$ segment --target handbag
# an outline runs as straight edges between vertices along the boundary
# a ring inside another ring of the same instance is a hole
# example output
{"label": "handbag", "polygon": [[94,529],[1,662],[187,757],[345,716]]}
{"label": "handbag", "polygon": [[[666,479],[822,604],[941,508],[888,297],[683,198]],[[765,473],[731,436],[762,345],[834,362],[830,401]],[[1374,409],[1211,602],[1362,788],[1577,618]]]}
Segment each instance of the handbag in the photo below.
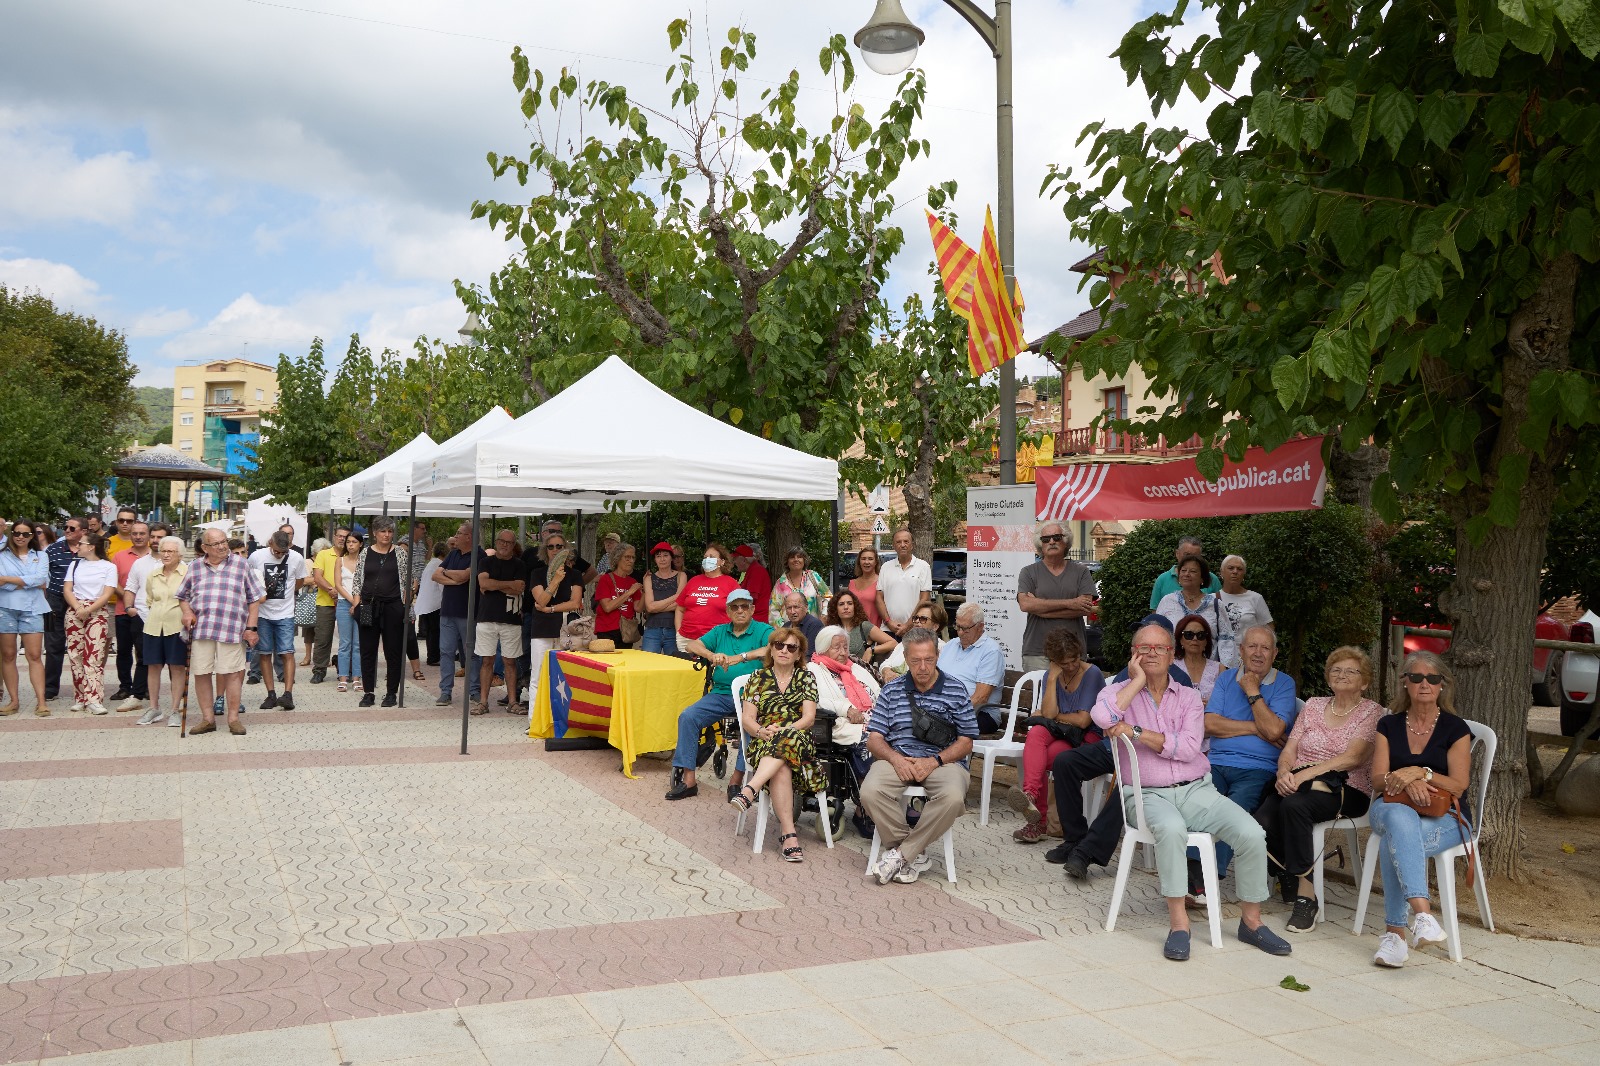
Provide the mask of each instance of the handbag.
{"label": "handbag", "polygon": [[373,601],[363,600],[357,607],[357,624],[364,627],[372,627],[375,623],[375,613]]}
{"label": "handbag", "polygon": [[1412,808],[1425,817],[1443,817],[1457,802],[1456,797],[1447,791],[1435,788],[1430,795],[1430,801],[1425,804],[1419,804],[1404,790],[1393,795],[1383,792],[1382,797],[1386,802],[1403,804]]}
{"label": "handbag", "polygon": [[313,626],[316,622],[316,592],[314,588],[308,587],[300,590],[296,597],[294,611],[294,621],[297,626]]}
{"label": "handbag", "polygon": [[632,645],[636,644],[642,639],[642,628],[636,618],[624,614],[620,619],[619,629],[622,640],[625,644]]}
{"label": "handbag", "polygon": [[1055,739],[1063,741],[1075,748],[1085,744],[1085,732],[1083,728],[1039,715],[1033,715],[1026,720],[1025,725],[1030,729],[1035,726],[1044,727]]}
{"label": "handbag", "polygon": [[912,712],[912,733],[915,738],[943,750],[953,744],[960,734],[955,724],[939,716],[930,713],[922,709],[917,702],[912,686],[908,681],[907,686],[908,701]]}

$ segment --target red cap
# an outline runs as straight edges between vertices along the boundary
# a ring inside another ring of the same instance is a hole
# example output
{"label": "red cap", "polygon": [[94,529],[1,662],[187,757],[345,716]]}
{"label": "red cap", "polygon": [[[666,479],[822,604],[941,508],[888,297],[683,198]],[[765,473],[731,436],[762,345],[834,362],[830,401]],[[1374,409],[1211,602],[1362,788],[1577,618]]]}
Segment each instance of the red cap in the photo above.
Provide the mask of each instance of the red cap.
{"label": "red cap", "polygon": [[755,553],[747,544],[742,544],[733,550],[733,555],[737,557],[750,558],[755,558]]}
{"label": "red cap", "polygon": [[673,551],[672,546],[667,542],[663,541],[658,543],[651,549],[651,555],[662,552],[666,552],[670,553]]}

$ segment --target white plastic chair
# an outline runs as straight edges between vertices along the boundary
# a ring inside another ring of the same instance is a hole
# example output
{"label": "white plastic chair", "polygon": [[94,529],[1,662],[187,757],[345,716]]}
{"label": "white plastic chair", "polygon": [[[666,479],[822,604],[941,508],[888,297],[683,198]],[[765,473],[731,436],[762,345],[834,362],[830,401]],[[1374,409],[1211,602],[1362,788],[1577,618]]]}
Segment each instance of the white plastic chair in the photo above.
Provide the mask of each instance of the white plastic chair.
{"label": "white plastic chair", "polygon": [[[1112,740],[1112,755],[1124,808],[1129,795],[1133,797],[1134,819],[1125,829],[1118,859],[1118,867],[1106,923],[1106,931],[1113,931],[1138,846],[1146,843],[1153,855],[1155,838],[1148,826],[1145,813],[1139,767],[1132,739],[1125,735]],[[1220,892],[1214,840],[1210,833],[1189,832],[1185,846],[1198,848],[1206,896],[1206,906],[1212,946],[1218,949],[1222,948]],[[1118,751],[1122,746],[1127,749],[1125,755]]]}
{"label": "white plastic chair", "polygon": [[[954,860],[953,827],[943,834],[942,839],[943,862],[948,881],[954,885],[957,881]],[[867,870],[872,870],[876,865],[881,846],[880,834],[875,826],[870,849]],[[926,798],[927,794],[926,789],[920,785],[906,785],[902,793],[902,802],[915,798]]]}
{"label": "white plastic chair", "polygon": [[[753,854],[759,854],[763,849],[768,817],[771,807],[767,790],[761,789],[755,807],[756,816],[753,834]],[[834,847],[829,814],[829,803],[826,790],[817,792],[819,810],[818,817],[819,828],[828,848]],[[734,679],[730,687],[736,710],[742,714],[741,695],[749,674]],[[740,751],[745,760],[747,776],[753,772],[746,749],[746,737],[742,725],[739,731]],[[741,809],[736,817],[735,836],[743,833],[747,811]]]}
{"label": "white plastic chair", "polygon": [[1025,745],[1024,741],[1014,739],[1020,714],[1022,694],[1025,687],[1032,686],[1033,692],[1031,707],[1035,708],[1042,702],[1041,694],[1046,671],[1032,671],[1022,675],[1014,685],[1004,732],[999,739],[975,739],[972,744],[972,755],[984,758],[980,804],[980,825],[988,825],[991,788],[996,762],[1002,760],[1013,762],[1020,767]]}
{"label": "white plastic chair", "polygon": [[1086,823],[1092,824],[1102,811],[1106,802],[1107,794],[1114,780],[1113,775],[1107,774],[1083,782],[1081,789],[1083,815]]}
{"label": "white plastic chair", "polygon": [[1315,824],[1312,828],[1312,851],[1316,857],[1313,869],[1314,894],[1318,904],[1318,921],[1325,920],[1325,856],[1326,836],[1329,831],[1343,828],[1346,832],[1353,863],[1363,862],[1359,841],[1358,830],[1371,827],[1368,816],[1364,814],[1353,817],[1342,816],[1331,820]]}
{"label": "white plastic chair", "polygon": [[[1482,925],[1491,933],[1494,929],[1486,882],[1487,876],[1481,862],[1480,842],[1483,816],[1489,783],[1499,739],[1489,726],[1469,720],[1467,724],[1473,736],[1472,749],[1482,746],[1483,762],[1471,814],[1472,861],[1476,866],[1474,885]],[[1454,867],[1455,859],[1468,855],[1466,845],[1459,844],[1434,856],[1435,873],[1440,899],[1439,914],[1446,933],[1450,960],[1458,963],[1462,958]],[[1374,840],[1368,841],[1352,933],[1361,935],[1377,864],[1379,848]]]}

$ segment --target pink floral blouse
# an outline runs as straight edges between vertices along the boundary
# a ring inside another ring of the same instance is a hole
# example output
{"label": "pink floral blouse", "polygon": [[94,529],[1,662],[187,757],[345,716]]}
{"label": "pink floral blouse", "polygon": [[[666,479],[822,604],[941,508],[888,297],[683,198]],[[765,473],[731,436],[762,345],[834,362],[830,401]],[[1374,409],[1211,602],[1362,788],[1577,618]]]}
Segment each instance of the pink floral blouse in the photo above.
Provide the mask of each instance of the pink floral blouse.
{"label": "pink floral blouse", "polygon": [[[1290,739],[1297,742],[1297,765],[1320,763],[1343,755],[1354,742],[1365,740],[1370,744],[1374,742],[1379,719],[1387,712],[1384,707],[1369,699],[1362,699],[1339,726],[1328,725],[1325,713],[1332,702],[1332,697],[1324,696],[1307,700],[1290,733]],[[1364,761],[1349,771],[1348,783],[1371,795],[1370,761]]]}

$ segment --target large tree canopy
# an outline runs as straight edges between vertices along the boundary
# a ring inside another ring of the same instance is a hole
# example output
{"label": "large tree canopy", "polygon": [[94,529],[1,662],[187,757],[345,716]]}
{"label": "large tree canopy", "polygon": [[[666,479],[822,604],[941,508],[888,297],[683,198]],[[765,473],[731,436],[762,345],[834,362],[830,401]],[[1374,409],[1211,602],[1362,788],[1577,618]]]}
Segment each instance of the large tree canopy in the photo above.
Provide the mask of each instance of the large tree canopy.
{"label": "large tree canopy", "polygon": [[[1134,25],[1117,52],[1130,81],[1140,78],[1158,112],[1185,94],[1221,97],[1202,132],[1171,128],[1089,129],[1092,185],[1059,172],[1045,182],[1063,201],[1075,236],[1096,243],[1133,273],[1115,296],[1099,281],[1091,297],[1107,316],[1107,342],[1074,353],[1088,371],[1120,374],[1137,361],[1168,400],[1139,421],[1172,439],[1203,436],[1202,468],[1213,474],[1252,443],[1273,447],[1300,431],[1331,431],[1347,451],[1371,440],[1391,456],[1372,493],[1377,510],[1393,520],[1401,492],[1440,490],[1456,532],[1456,579],[1440,605],[1454,626],[1453,661],[1462,711],[1497,728],[1501,745],[1487,817],[1486,852],[1496,872],[1515,872],[1532,621],[1553,502],[1591,489],[1600,409],[1596,379],[1600,308],[1600,99],[1600,13],[1583,0],[1203,0],[1219,31],[1177,47],[1169,34],[1184,21],[1185,3]],[[1247,93],[1232,95],[1244,66],[1252,66]]]}
{"label": "large tree canopy", "polygon": [[[876,124],[848,96],[855,70],[843,36],[830,38],[818,59],[842,102],[815,133],[803,124],[798,70],[750,101],[742,80],[756,58],[755,37],[735,27],[724,45],[697,56],[689,23],[681,19],[668,26],[670,107],[662,111],[643,104],[623,86],[532,69],[519,48],[512,56],[512,78],[533,140],[527,151],[488,157],[497,176],[509,175],[531,191],[523,202],[479,202],[473,209],[521,247],[485,293],[464,291],[483,322],[482,340],[516,364],[533,395],[553,393],[614,352],[683,400],[755,433],[817,455],[838,456],[856,437],[858,381],[883,310],[879,291],[904,234],[891,223],[892,185],[904,160],[928,149],[911,134],[925,95],[921,74],[911,73]],[[769,551],[795,541],[786,519],[768,521]]]}

